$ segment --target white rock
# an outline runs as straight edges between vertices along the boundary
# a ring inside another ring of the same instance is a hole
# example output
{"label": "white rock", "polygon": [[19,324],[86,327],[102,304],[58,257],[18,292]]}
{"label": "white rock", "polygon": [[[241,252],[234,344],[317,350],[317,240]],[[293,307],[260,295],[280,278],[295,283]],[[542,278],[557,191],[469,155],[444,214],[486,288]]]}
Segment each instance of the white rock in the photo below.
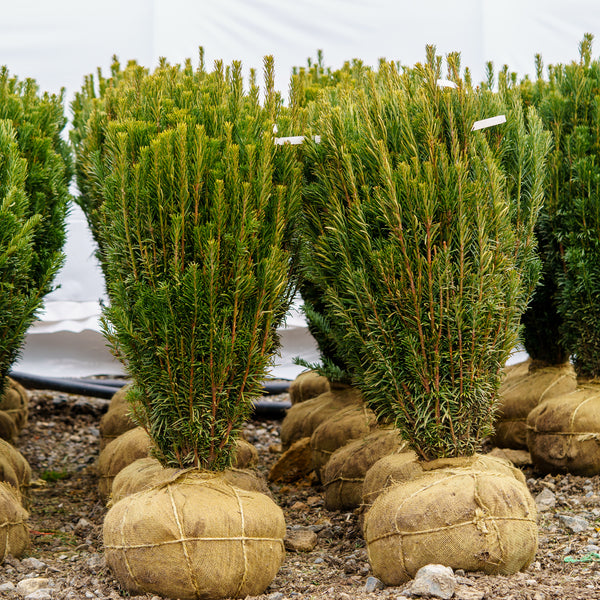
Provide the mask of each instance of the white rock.
{"label": "white rock", "polygon": [[30,594],[39,590],[51,588],[53,584],[52,580],[45,578],[28,578],[21,581],[17,583],[16,590],[20,595],[26,596]]}
{"label": "white rock", "polygon": [[0,592],[6,592],[15,590],[15,585],[11,582],[6,582],[1,584],[0,585]]}
{"label": "white rock", "polygon": [[27,568],[33,570],[40,570],[46,567],[46,563],[43,562],[33,557],[29,557],[21,560],[21,564]]}
{"label": "white rock", "polygon": [[561,521],[563,525],[574,533],[580,533],[587,530],[590,526],[588,521],[583,517],[567,515],[558,515],[559,520]]}
{"label": "white rock", "polygon": [[535,497],[535,501],[538,511],[543,512],[555,507],[556,503],[556,496],[551,490],[544,486],[544,489]]}
{"label": "white rock", "polygon": [[411,594],[415,596],[422,596],[440,598],[444,600],[449,600],[454,594],[457,582],[452,569],[442,565],[430,564],[419,569],[411,585],[410,590]]}
{"label": "white rock", "polygon": [[50,590],[46,588],[42,588],[25,596],[25,600],[52,600],[52,596]]}

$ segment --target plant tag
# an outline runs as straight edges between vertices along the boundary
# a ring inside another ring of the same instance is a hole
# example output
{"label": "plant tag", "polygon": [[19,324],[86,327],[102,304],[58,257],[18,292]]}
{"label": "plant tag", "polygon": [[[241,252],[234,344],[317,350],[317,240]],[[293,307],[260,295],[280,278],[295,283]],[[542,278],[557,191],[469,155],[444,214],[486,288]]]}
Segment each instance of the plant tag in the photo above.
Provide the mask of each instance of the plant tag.
{"label": "plant tag", "polygon": [[[291,136],[289,137],[282,137],[274,138],[275,145],[282,145],[286,144],[297,145],[302,144],[306,136]],[[313,138],[316,143],[320,143],[321,139],[320,136],[314,136]]]}
{"label": "plant tag", "polygon": [[450,80],[444,79],[438,79],[436,84],[440,87],[452,88],[457,89],[458,87],[456,83]]}
{"label": "plant tag", "polygon": [[474,131],[494,126],[506,122],[506,118],[505,115],[498,115],[498,116],[485,119],[477,121],[473,124],[471,131]]}

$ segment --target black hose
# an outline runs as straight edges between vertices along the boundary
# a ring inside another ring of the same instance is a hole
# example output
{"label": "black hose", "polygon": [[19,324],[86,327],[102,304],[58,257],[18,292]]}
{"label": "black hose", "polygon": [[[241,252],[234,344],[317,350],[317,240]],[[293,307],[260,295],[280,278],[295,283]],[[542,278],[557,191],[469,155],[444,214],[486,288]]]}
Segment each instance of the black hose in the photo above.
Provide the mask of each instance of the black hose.
{"label": "black hose", "polygon": [[[91,379],[87,378],[79,379],[45,377],[13,371],[8,375],[27,389],[44,389],[98,398],[109,399],[114,395],[116,391],[126,384],[127,380],[115,380]],[[254,417],[259,417],[271,419],[280,419],[284,417],[286,410],[290,408],[290,402],[279,402],[259,401],[254,403]],[[289,390],[289,382],[272,382],[266,381],[263,386],[265,396],[283,394]]]}

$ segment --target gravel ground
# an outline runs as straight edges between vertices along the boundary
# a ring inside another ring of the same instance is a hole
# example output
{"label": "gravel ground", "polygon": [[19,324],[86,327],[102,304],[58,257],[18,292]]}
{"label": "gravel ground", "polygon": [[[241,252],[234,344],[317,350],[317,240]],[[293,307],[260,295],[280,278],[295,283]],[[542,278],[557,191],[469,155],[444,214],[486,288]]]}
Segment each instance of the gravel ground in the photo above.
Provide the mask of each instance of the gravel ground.
{"label": "gravel ground", "polygon": [[[99,440],[98,423],[108,402],[55,392],[37,391],[31,393],[29,425],[22,432],[18,446],[32,466],[34,480],[30,518],[32,545],[31,555],[21,561],[9,557],[0,568],[0,598],[23,599],[16,586],[23,579],[47,579],[28,600],[90,599],[127,597],[106,568],[103,556],[101,529],[106,509],[97,495],[94,464],[98,456]],[[526,572],[507,577],[457,572],[456,600],[600,600],[600,477],[586,478],[570,476],[542,477],[526,467],[526,474],[531,492],[546,509],[540,513],[540,546],[535,561]],[[408,586],[383,588],[369,593],[366,586],[373,583],[356,513],[333,513],[324,509],[322,488],[311,479],[293,484],[270,486],[275,499],[284,510],[290,538],[311,532],[316,533],[316,545],[308,552],[288,551],[283,566],[261,600],[364,600],[381,599],[400,600],[411,595]],[[246,436],[259,450],[262,470],[266,474],[280,453],[279,422],[262,420],[247,424]]]}

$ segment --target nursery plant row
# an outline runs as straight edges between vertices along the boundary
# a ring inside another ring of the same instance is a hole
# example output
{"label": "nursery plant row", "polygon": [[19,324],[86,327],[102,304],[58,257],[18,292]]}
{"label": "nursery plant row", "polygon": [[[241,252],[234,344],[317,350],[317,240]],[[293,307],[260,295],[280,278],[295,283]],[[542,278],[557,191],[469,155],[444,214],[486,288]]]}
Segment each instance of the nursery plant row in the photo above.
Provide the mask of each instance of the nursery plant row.
{"label": "nursery plant row", "polygon": [[[197,64],[170,65],[164,58],[155,69],[114,60],[109,74],[88,75],[73,102],[70,144],[60,137],[66,123],[63,96],[42,94],[35,83],[0,71],[0,366],[4,389],[0,407],[0,465],[0,556],[21,555],[30,547],[26,521],[28,466],[13,443],[27,417],[27,394],[7,374],[62,262],[69,182],[76,177],[78,196],[95,241],[109,300],[101,322],[107,342],[130,376],[132,384],[116,395],[103,422],[103,447],[98,464],[100,492],[110,505],[103,526],[107,564],[126,591],[178,598],[224,598],[260,595],[275,577],[284,557],[285,519],[253,467],[257,451],[240,436],[278,347],[277,332],[297,291],[302,297],[309,329],[318,344],[321,360],[292,385],[293,405],[281,426],[284,454],[271,475],[285,478],[286,465],[313,469],[326,490],[326,506],[340,511],[358,507],[373,574],[387,585],[400,585],[429,563],[492,574],[513,574],[532,563],[537,549],[537,510],[522,473],[507,460],[480,453],[490,436],[502,447],[527,448],[538,471],[600,474],[599,434],[600,304],[600,61],[592,59],[592,35],[584,36],[577,61],[544,67],[538,55],[534,80],[488,64],[487,81],[475,83],[455,52],[442,59],[430,45],[423,62],[410,67],[383,60],[373,69],[354,59],[337,70],[323,67],[322,56],[292,73],[287,103],[274,87],[274,59],[265,57],[262,90],[254,70],[244,83],[241,62],[205,68],[202,50]],[[512,352],[522,342],[531,359],[505,369]]]}

